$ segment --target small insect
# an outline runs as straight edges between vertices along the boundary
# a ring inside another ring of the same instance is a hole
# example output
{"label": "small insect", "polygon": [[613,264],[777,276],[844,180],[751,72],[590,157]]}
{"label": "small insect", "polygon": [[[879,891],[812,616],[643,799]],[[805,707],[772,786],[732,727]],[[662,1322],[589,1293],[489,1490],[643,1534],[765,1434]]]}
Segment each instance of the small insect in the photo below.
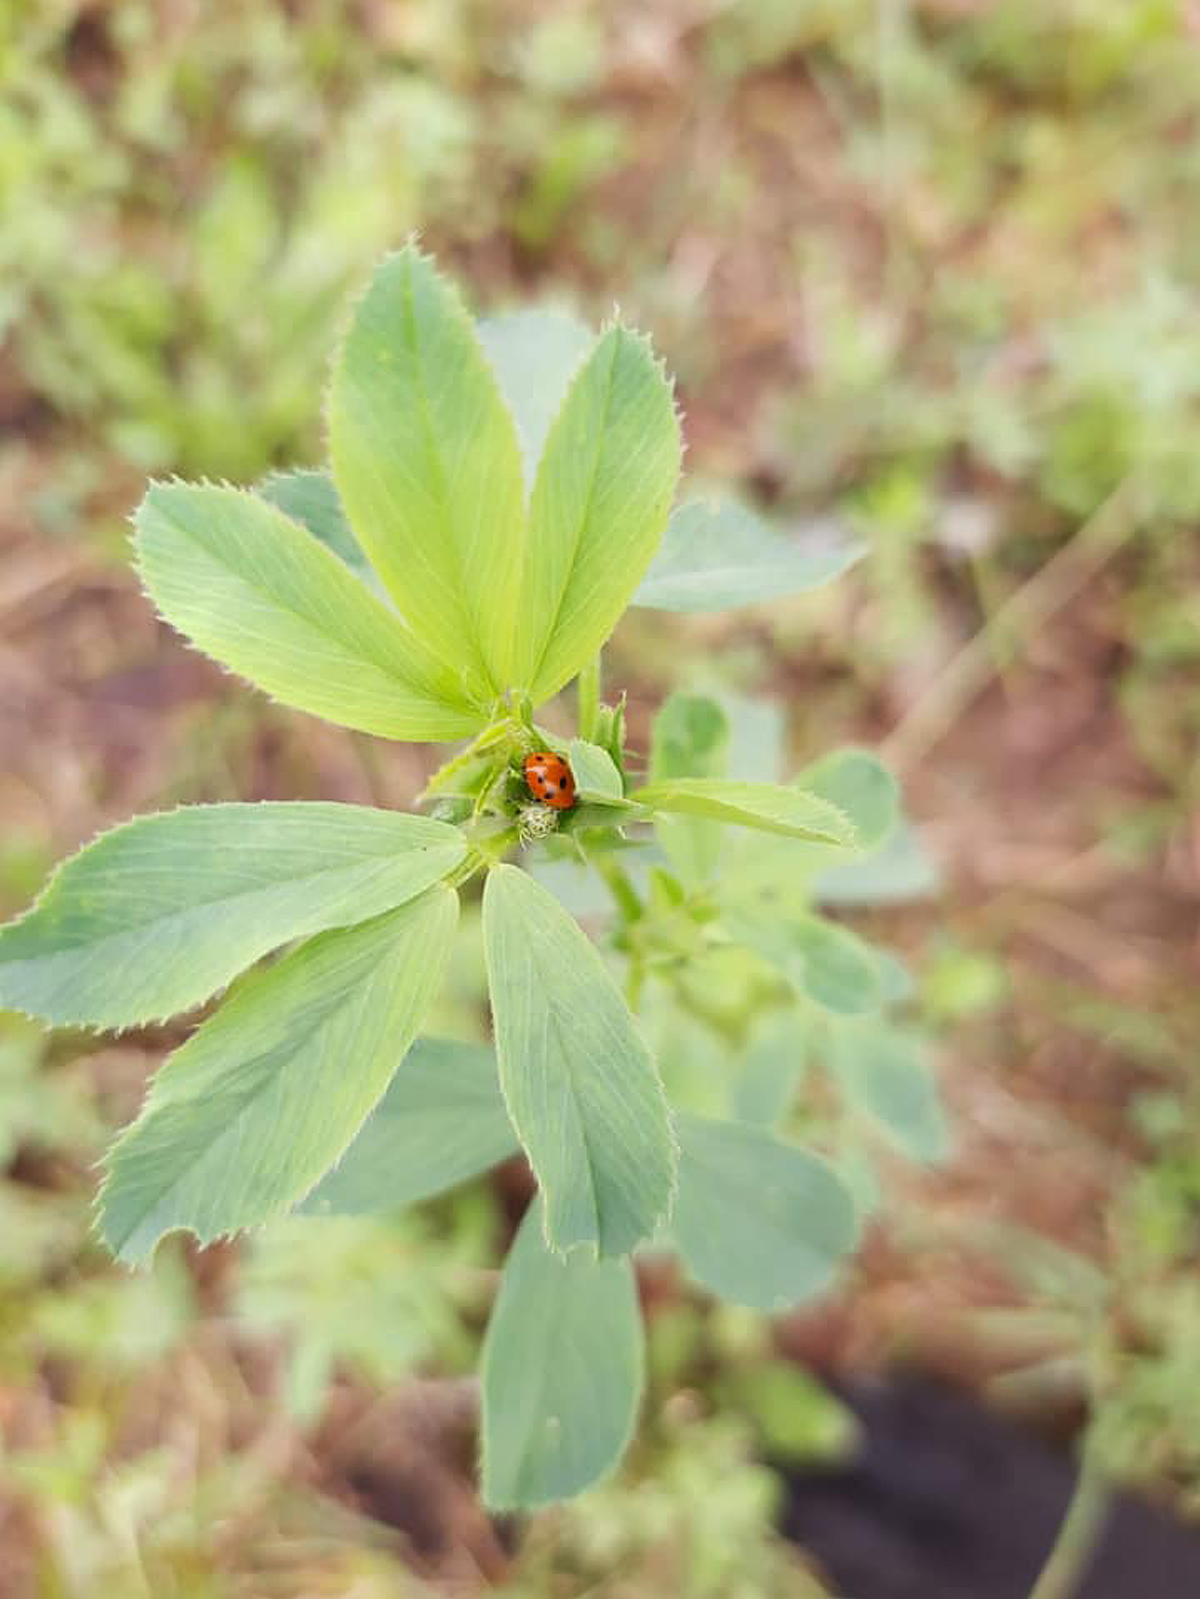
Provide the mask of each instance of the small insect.
{"label": "small insect", "polygon": [[569,765],[561,756],[547,751],[537,751],[525,757],[523,767],[525,781],[535,798],[554,809],[563,810],[573,807],[576,802],[576,787],[574,777]]}

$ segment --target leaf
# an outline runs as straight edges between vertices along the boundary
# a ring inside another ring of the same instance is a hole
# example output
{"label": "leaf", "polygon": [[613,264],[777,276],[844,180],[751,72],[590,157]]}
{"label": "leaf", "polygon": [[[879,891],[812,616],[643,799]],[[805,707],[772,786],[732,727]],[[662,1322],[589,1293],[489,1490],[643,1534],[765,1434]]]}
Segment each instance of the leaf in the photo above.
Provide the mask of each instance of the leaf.
{"label": "leaf", "polygon": [[627,805],[623,792],[623,785],[619,771],[608,752],[596,745],[577,738],[570,741],[567,757],[574,777],[580,801],[623,807]]}
{"label": "leaf", "polygon": [[335,1169],[320,1182],[300,1207],[307,1214],[344,1215],[396,1210],[437,1194],[482,1173],[516,1152],[518,1147],[500,1092],[494,1051],[486,1046],[435,1038],[421,1038],[408,1051],[386,1093]]}
{"label": "leaf", "polygon": [[775,1013],[756,1031],[746,1049],[741,1072],[732,1086],[732,1108],[735,1119],[769,1128],[776,1126],[787,1108],[804,1073],[811,1050],[812,1021],[794,1008],[785,1012]]}
{"label": "leaf", "polygon": [[632,601],[635,605],[679,612],[708,612],[782,598],[818,587],[841,575],[863,552],[833,528],[817,525],[802,538],[787,538],[773,529],[752,512],[732,501],[695,501],[677,508],[670,518],[658,552]]}
{"label": "leaf", "polygon": [[412,903],[357,927],[323,933],[268,968],[250,973],[232,990],[224,1005],[159,1069],[140,1115],[110,1149],[100,1202],[102,1234],[114,1253],[130,1263],[147,1258],[162,1234],[180,1227],[192,1231],[202,1244],[281,1215],[298,1203],[345,1151],[383,1092],[419,1027],[445,964],[457,919],[457,895],[436,887]]}
{"label": "leaf", "polygon": [[743,1123],[719,1122],[682,1114],[678,1119],[680,1146],[679,1192],[670,1231],[690,1272],[706,1287],[723,1298],[769,1312],[817,1295],[828,1286],[838,1265],[854,1245],[856,1229],[851,1197],[828,1166],[815,1156],[781,1142],[762,1129]]}
{"label": "leaf", "polygon": [[829,1034],[823,1059],[851,1106],[871,1118],[902,1152],[916,1160],[933,1164],[945,1158],[949,1142],[945,1116],[926,1044],[916,1034],[880,1020],[841,1023]]}
{"label": "leaf", "polygon": [[[730,725],[723,709],[711,698],[679,692],[668,697],[655,716],[652,732],[650,774],[653,781],[676,778],[719,778],[726,775]],[[721,857],[722,835],[719,824],[694,817],[659,818],[656,828],[659,843],[682,878],[689,884],[700,885],[711,878]]]}
{"label": "leaf", "polygon": [[939,867],[926,850],[915,829],[901,822],[876,849],[859,858],[841,860],[822,869],[813,884],[815,895],[822,903],[842,905],[894,904],[928,897],[938,892],[942,884],[942,875]]}
{"label": "leaf", "polygon": [[522,670],[517,680],[528,683],[535,706],[550,698],[600,650],[628,603],[661,538],[679,472],[681,443],[672,390],[646,340],[616,325],[601,337],[574,379],[548,435],[531,495],[522,600]]}
{"label": "leaf", "polygon": [[336,488],[327,471],[301,468],[270,473],[255,486],[255,493],[307,528],[310,533],[335,554],[360,578],[374,580],[370,566],[349,525]]}
{"label": "leaf", "polygon": [[795,779],[796,786],[827,800],[847,816],[854,827],[859,847],[864,850],[877,846],[897,823],[899,810],[899,794],[895,778],[879,759],[866,750],[850,748],[833,752],[806,767]]}
{"label": "leaf", "polygon": [[249,965],[285,942],[330,928],[360,922],[411,900],[452,871],[465,855],[465,839],[457,829],[420,817],[341,804],[298,802],[196,806],[136,819],[108,832],[58,868],[38,902],[23,918],[0,930],[0,1006],[12,1006],[60,1025],[130,1026],[173,1015],[204,1001]]}
{"label": "leaf", "polygon": [[490,703],[504,689],[529,685],[517,672],[516,646],[523,624],[520,589],[524,535],[524,493],[516,428],[459,295],[412,243],[380,265],[356,313],[334,370],[328,418],[333,474],[354,533],[406,621],[461,684],[461,692],[474,703]]}
{"label": "leaf", "polygon": [[516,423],[522,451],[526,481],[532,483],[548,432],[574,375],[596,338],[591,329],[570,313],[562,309],[545,307],[516,310],[479,320],[476,330]]}
{"label": "leaf", "polygon": [[658,813],[698,816],[790,837],[831,844],[853,845],[856,839],[850,822],[829,802],[798,789],[773,784],[714,779],[679,779],[657,781],[631,793],[628,799]]}
{"label": "leaf", "polygon": [[494,1510],[532,1508],[571,1496],[599,1480],[618,1462],[632,1434],[643,1385],[643,1333],[632,1265],[628,1259],[598,1260],[586,1249],[574,1249],[564,1258],[546,1249],[540,1199],[530,1207],[507,1260],[501,1287],[488,1327],[482,1354],[482,1485],[484,1501]]}
{"label": "leaf", "polygon": [[817,915],[767,901],[761,906],[730,907],[722,920],[733,938],[777,968],[802,993],[832,1012],[853,1015],[877,1009],[882,1001],[881,970],[873,950],[846,927]]}
{"label": "leaf", "polygon": [[720,778],[725,775],[729,735],[728,719],[720,704],[705,696],[679,692],[671,695],[658,710],[653,722],[650,769],[652,781],[680,778]]}
{"label": "leaf", "polygon": [[399,739],[451,740],[477,732],[484,719],[463,694],[456,676],[439,668],[417,640],[333,554],[290,518],[250,493],[226,487],[172,483],[152,484],[135,516],[137,560],[143,582],[164,618],[200,649],[288,705],[362,731]]}
{"label": "leaf", "polygon": [[551,1247],[562,1252],[579,1243],[593,1243],[604,1256],[623,1253],[653,1233],[671,1204],[676,1154],[665,1099],[655,1065],[602,959],[572,918],[546,890],[514,866],[499,866],[489,873],[483,895],[483,929],[501,1084],[512,1120],[545,1197],[546,1236]]}

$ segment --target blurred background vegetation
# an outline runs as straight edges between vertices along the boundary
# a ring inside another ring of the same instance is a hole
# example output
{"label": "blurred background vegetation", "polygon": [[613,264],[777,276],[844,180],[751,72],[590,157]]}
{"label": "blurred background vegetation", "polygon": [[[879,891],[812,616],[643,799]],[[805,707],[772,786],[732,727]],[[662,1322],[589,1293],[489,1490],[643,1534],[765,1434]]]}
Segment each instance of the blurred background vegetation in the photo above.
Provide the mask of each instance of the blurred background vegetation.
{"label": "blurred background vegetation", "polygon": [[[319,460],[325,367],[349,299],[379,254],[416,230],[483,309],[550,299],[600,320],[613,305],[652,334],[679,378],[693,478],[732,484],[781,517],[835,516],[863,534],[868,558],[830,591],[711,622],[629,618],[609,651],[609,682],[628,689],[636,736],[670,688],[696,683],[775,703],[797,762],[852,739],[883,747],[943,880],[935,897],[865,918],[909,957],[924,1023],[937,1034],[955,1150],[941,1169],[890,1168],[887,1207],[837,1297],[774,1325],[713,1309],[678,1283],[647,1282],[653,1376],[641,1442],[614,1483],[518,1532],[487,1521],[473,1491],[470,1371],[516,1201],[501,1179],[394,1220],[299,1222],[203,1255],[167,1246],[149,1276],[115,1270],[88,1235],[94,1161],[176,1033],[53,1039],[0,1016],[0,1596],[369,1596],[487,1586],[515,1595],[819,1595],[819,1574],[774,1530],[785,1489],[775,1465],[853,1450],[855,1421],[828,1389],[906,1363],[981,1393],[1064,1444],[1086,1427],[1101,1466],[1187,1516],[1200,1516],[1197,1070],[1200,861],[1200,10],[1182,0],[119,0],[6,0],[0,27],[0,914],[21,909],[59,854],[131,812],[205,798],[321,797],[406,805],[429,769],[426,758],[280,711],[221,675],[157,626],[126,565],[126,519],[148,473],[251,480],[272,466]],[[480,988],[468,945],[442,1007],[446,1025],[477,1022]]]}

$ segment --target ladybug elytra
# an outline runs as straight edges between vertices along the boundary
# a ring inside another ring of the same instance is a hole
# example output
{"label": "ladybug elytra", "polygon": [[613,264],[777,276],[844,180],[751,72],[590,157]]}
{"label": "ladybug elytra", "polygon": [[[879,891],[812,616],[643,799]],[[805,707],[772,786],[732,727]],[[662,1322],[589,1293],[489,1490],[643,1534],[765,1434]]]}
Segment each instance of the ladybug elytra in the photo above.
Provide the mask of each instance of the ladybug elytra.
{"label": "ladybug elytra", "polygon": [[561,756],[549,751],[538,751],[526,756],[523,763],[523,773],[529,790],[537,800],[555,809],[566,810],[576,803],[576,785],[570,766]]}

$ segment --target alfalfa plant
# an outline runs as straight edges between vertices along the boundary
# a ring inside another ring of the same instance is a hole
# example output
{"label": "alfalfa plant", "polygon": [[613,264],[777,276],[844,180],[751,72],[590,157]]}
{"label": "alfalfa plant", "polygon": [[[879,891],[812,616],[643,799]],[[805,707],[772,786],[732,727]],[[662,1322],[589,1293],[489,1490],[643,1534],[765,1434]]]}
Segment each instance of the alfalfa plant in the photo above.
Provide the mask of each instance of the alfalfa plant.
{"label": "alfalfa plant", "polygon": [[[788,542],[736,507],[689,503],[672,513],[682,450],[672,387],[645,339],[616,322],[596,337],[564,314],[522,313],[475,325],[433,263],[411,245],[383,263],[357,308],[334,368],[328,408],[331,472],[296,471],[249,489],[174,481],[152,484],[135,516],[137,569],[159,612],[198,648],[286,704],[386,739],[466,742],[428,785],[428,816],[328,803],[213,804],[137,818],[103,835],[56,871],[34,908],[0,932],[0,1002],[59,1025],[130,1028],[190,1010],[227,988],[223,1002],[161,1066],[139,1115],[110,1148],[98,1207],[101,1236],[123,1261],[144,1262],[167,1231],[189,1229],[203,1244],[298,1209],[326,1213],[397,1209],[525,1152],[539,1190],[505,1267],[483,1352],[483,1492],[494,1506],[530,1506],[575,1493],[613,1465],[632,1433],[642,1382],[642,1333],[632,1260],[637,1249],[676,1250],[695,1279],[720,1295],[767,1309],[819,1292],[855,1241],[856,1205],[833,1164],[773,1131],[812,1040],[852,1105],[882,1114],[918,1152],[936,1135],[936,1110],[917,1043],[883,1017],[897,990],[896,964],[812,907],[833,861],[877,844],[895,825],[894,785],[869,754],[828,756],[791,784],[764,779],[767,755],[727,774],[728,720],[716,702],[687,694],[670,699],[657,720],[647,781],[631,781],[622,705],[601,703],[598,654],[628,604],[711,610],[813,586],[842,570],[854,551]],[[419,1036],[455,935],[461,892],[478,879],[495,1047]],[[616,912],[604,955],[538,876],[573,864],[599,874]],[[563,741],[538,727],[535,712],[574,679],[578,684],[578,736]],[[648,1036],[674,1061],[668,1093]]]}

